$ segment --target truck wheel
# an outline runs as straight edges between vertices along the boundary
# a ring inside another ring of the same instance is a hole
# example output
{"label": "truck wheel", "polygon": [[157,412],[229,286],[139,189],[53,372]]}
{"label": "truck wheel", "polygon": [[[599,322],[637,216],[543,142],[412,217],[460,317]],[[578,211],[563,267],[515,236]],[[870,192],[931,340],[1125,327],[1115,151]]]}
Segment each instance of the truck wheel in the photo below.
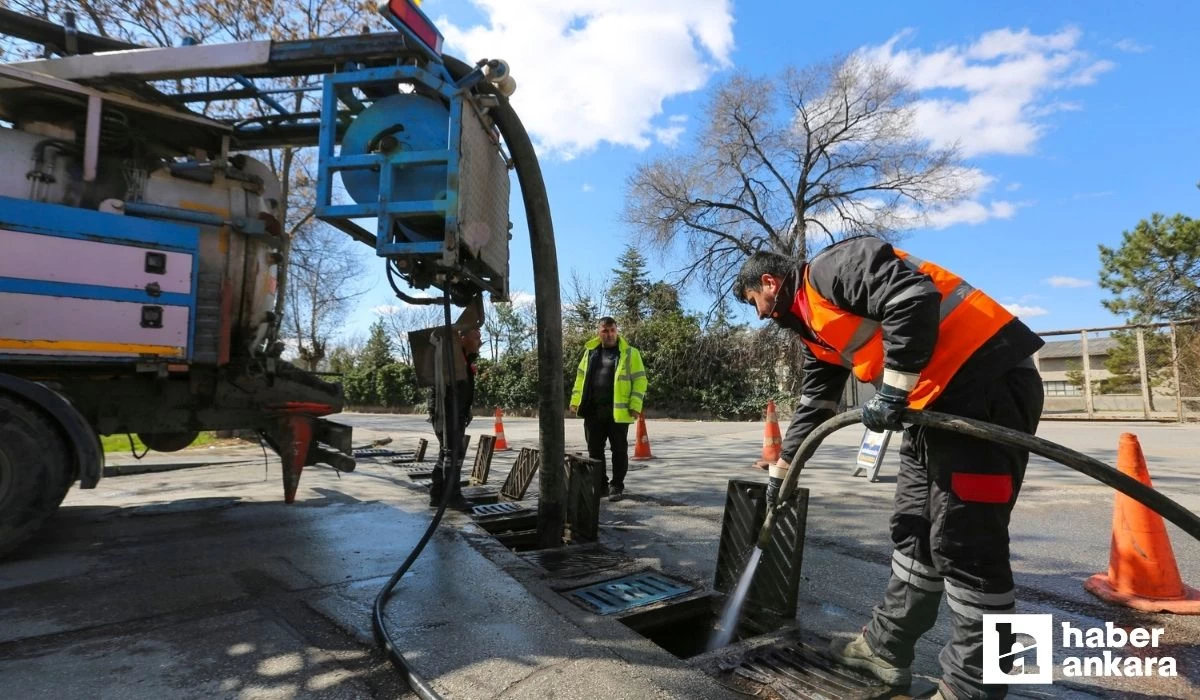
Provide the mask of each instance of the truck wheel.
{"label": "truck wheel", "polygon": [[4,555],[21,544],[36,532],[62,501],[70,484],[71,468],[68,448],[63,437],[49,418],[30,403],[0,393],[0,555]]}

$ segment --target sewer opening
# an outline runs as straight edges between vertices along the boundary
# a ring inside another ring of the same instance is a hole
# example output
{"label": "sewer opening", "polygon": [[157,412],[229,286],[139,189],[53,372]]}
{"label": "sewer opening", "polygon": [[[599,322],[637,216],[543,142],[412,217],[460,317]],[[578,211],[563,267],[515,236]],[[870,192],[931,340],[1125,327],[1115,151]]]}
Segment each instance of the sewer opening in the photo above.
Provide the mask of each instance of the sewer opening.
{"label": "sewer opening", "polygon": [[[706,653],[720,622],[724,597],[711,593],[699,597],[668,603],[621,617],[621,622],[678,658],[687,659]],[[783,621],[768,615],[747,611],[739,621],[731,639],[730,644],[771,632],[783,626]]]}
{"label": "sewer opening", "polygon": [[536,550],[541,548],[538,532],[535,526],[533,529],[508,529],[504,531],[492,533],[496,540],[508,549],[517,552],[526,552]]}

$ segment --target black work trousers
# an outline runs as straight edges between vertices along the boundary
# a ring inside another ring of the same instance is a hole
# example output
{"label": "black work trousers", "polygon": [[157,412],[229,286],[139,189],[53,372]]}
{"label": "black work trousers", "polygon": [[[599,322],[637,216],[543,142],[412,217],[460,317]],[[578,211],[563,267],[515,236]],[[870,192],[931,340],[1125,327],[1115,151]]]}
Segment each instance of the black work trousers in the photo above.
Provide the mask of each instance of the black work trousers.
{"label": "black work trousers", "polygon": [[[882,605],[875,608],[865,636],[873,651],[899,666],[911,666],[916,641],[934,625],[944,591],[952,617],[952,639],[939,655],[943,685],[959,699],[1003,698],[1007,685],[982,685],[983,613],[1013,613],[1015,598],[1009,555],[1009,521],[1028,463],[1028,452],[950,432],[914,426],[904,431],[891,531],[893,543],[892,572]],[[1030,434],[1035,434],[1044,400],[1040,376],[1033,367],[1017,366],[999,378],[938,399],[929,409],[985,421]]]}
{"label": "black work trousers", "polygon": [[[431,493],[436,497],[440,496],[444,484],[450,484],[452,495],[460,490],[461,470],[467,448],[465,437],[466,429],[472,420],[469,390],[465,382],[460,382],[457,395],[458,421],[444,419],[454,416],[449,396],[444,397],[440,409],[435,398],[430,404],[431,413],[430,417],[439,446],[437,461],[431,477]],[[457,448],[454,461],[447,460],[451,435]],[[460,479],[450,479],[456,465],[460,472]]]}
{"label": "black work trousers", "polygon": [[[584,417],[584,431],[590,459],[598,460],[602,464],[603,484],[611,484],[612,488],[624,488],[624,480],[628,470],[628,436],[629,424],[616,422],[613,417],[611,409],[607,410],[600,409],[593,412],[600,414]],[[606,443],[611,447],[612,457],[612,478],[610,482],[608,477],[605,456]]]}

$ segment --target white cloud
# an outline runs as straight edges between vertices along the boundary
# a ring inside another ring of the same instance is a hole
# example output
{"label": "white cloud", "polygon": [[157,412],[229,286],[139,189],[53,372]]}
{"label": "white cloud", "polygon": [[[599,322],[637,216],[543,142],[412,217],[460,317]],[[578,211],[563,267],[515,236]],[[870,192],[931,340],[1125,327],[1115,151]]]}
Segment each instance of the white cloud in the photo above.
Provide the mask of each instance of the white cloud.
{"label": "white cloud", "polygon": [[1149,51],[1153,48],[1148,45],[1141,44],[1135,40],[1130,38],[1126,38],[1116,42],[1115,47],[1119,50],[1128,53],[1144,53]]}
{"label": "white cloud", "polygon": [[1043,118],[1052,113],[1078,109],[1080,105],[1055,98],[1055,93],[1066,88],[1091,84],[1104,72],[1115,67],[1110,61],[1096,60],[1078,47],[1082,32],[1072,27],[1052,34],[1038,35],[1026,29],[1015,31],[1006,28],[985,33],[971,44],[946,47],[934,52],[900,48],[900,44],[914,35],[910,30],[900,33],[881,46],[864,48],[861,53],[868,58],[888,64],[897,75],[906,77],[917,92],[938,91],[917,101],[913,119],[918,130],[938,146],[960,145],[965,156],[1030,153],[1046,128]]}
{"label": "white cloud", "polygon": [[1044,280],[1045,283],[1057,288],[1082,288],[1091,286],[1092,282],[1082,279],[1066,276],[1053,276]]}
{"label": "white cloud", "polygon": [[1018,317],[1029,318],[1046,315],[1051,312],[1040,306],[1026,306],[1014,303],[1015,304],[1002,304],[1005,308]]}
{"label": "white cloud", "polygon": [[1077,193],[1072,196],[1072,199],[1077,201],[1082,200],[1103,198],[1110,197],[1116,193],[1113,191],[1099,191],[1097,192],[1091,192]]}
{"label": "white cloud", "polygon": [[655,128],[654,133],[657,140],[662,144],[669,147],[677,145],[681,136],[685,132],[685,127],[676,125],[664,128]]}
{"label": "white cloud", "polygon": [[535,301],[535,295],[532,293],[521,291],[510,291],[509,297],[511,302],[516,306],[532,305]]}
{"label": "white cloud", "polygon": [[452,51],[471,63],[483,57],[508,60],[518,87],[512,102],[541,149],[567,159],[594,149],[601,142],[644,149],[656,139],[664,143],[677,138],[674,125],[657,129],[653,124],[667,98],[703,88],[714,71],[729,65],[733,42],[732,0],[526,0],[520,3],[503,0],[471,0],[487,19],[485,25],[459,26],[443,17],[437,21]]}
{"label": "white cloud", "polygon": [[397,313],[403,310],[404,307],[396,305],[381,305],[372,308],[372,312],[380,316],[386,316]]}
{"label": "white cloud", "polygon": [[1018,182],[1014,182],[1009,184],[1005,187],[1005,191],[1014,192],[1022,188],[1022,183]]}
{"label": "white cloud", "polygon": [[1002,200],[993,200],[987,203],[975,200],[961,202],[946,208],[932,212],[926,217],[928,225],[935,229],[941,229],[960,224],[979,224],[991,219],[1007,219],[1012,217],[1021,204]]}
{"label": "white cloud", "polygon": [[584,183],[581,187],[581,191],[586,193],[594,191],[594,186],[589,183]]}

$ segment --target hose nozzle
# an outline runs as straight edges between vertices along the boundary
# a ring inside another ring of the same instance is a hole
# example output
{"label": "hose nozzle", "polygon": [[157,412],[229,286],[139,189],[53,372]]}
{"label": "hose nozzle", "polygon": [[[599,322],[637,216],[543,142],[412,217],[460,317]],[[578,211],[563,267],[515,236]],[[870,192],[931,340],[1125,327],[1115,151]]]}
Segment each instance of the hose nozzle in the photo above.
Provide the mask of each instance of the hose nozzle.
{"label": "hose nozzle", "polygon": [[774,522],[776,515],[776,511],[774,507],[769,507],[762,527],[760,531],[756,546],[765,552],[770,542],[773,534]]}

